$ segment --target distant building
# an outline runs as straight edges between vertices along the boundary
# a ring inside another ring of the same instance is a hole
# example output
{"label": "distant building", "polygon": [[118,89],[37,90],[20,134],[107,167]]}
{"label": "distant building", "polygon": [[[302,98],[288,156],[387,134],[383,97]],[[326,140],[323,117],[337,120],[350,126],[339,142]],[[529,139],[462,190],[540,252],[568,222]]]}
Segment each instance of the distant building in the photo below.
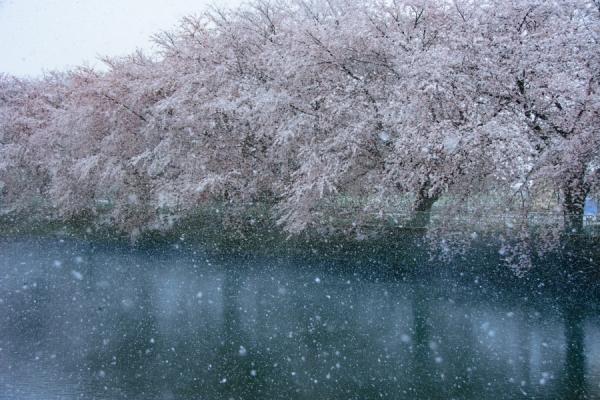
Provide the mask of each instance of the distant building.
{"label": "distant building", "polygon": [[584,211],[584,225],[593,225],[600,224],[600,220],[598,217],[598,203],[596,199],[589,197],[585,200]]}

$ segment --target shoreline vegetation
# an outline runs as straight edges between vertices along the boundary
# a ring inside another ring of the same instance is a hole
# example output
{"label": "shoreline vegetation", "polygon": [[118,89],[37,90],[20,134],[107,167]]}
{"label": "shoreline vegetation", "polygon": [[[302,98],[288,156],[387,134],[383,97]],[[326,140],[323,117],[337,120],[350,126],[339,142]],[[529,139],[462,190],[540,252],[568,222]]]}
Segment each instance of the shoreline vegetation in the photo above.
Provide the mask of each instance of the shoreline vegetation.
{"label": "shoreline vegetation", "polygon": [[563,218],[563,214],[540,211],[529,213],[525,218],[519,212],[490,214],[482,213],[477,210],[467,215],[452,214],[452,218],[448,218],[441,207],[422,214],[407,211],[387,214],[373,214],[357,223],[353,218],[356,214],[351,207],[333,209],[336,214],[325,214],[325,207],[318,211],[323,217],[323,225],[316,224],[300,233],[294,234],[285,231],[277,222],[277,216],[272,214],[272,205],[258,203],[242,205],[235,205],[219,202],[214,202],[183,218],[176,218],[171,214],[162,216],[163,219],[171,219],[168,229],[148,229],[133,237],[130,232],[109,223],[99,223],[100,215],[81,216],[65,220],[48,214],[34,213],[0,216],[0,237],[5,238],[32,235],[41,237],[45,235],[76,238],[101,242],[109,242],[142,247],[153,244],[200,244],[209,245],[215,242],[227,243],[238,249],[271,249],[278,246],[287,249],[296,246],[351,246],[358,245],[373,246],[380,242],[420,243],[434,252],[457,254],[467,250],[472,244],[489,242],[491,246],[510,248],[526,242],[532,247],[537,247],[540,254],[562,248],[567,241],[576,241],[598,249],[600,242],[600,225],[596,219],[589,219],[580,232],[568,232],[558,231],[558,237],[554,235]]}
{"label": "shoreline vegetation", "polygon": [[534,246],[553,252],[575,237],[597,240],[597,225],[584,223],[584,201],[600,195],[600,4],[594,0],[569,0],[560,4],[536,0],[484,1],[364,1],[257,0],[236,9],[212,9],[183,19],[179,27],[153,37],[160,50],[155,56],[138,52],[123,58],[106,58],[107,73],[82,67],[27,80],[0,74],[0,223],[8,233],[63,228],[86,235],[92,232],[129,240],[228,231],[242,238],[263,228],[273,241],[327,240],[332,237],[374,242],[383,237],[419,237],[440,249],[459,253],[466,243],[488,235],[506,241],[505,255],[512,265],[527,266]]}
{"label": "shoreline vegetation", "polygon": [[321,264],[327,269],[333,265],[350,271],[408,277],[422,277],[428,274],[441,274],[445,269],[470,276],[496,276],[502,279],[520,279],[537,294],[568,290],[575,299],[583,289],[596,296],[599,288],[600,272],[597,267],[600,256],[600,229],[588,227],[584,233],[550,238],[544,229],[532,229],[527,237],[515,235],[507,225],[495,230],[473,231],[473,224],[465,223],[470,229],[433,231],[431,227],[421,228],[378,225],[378,233],[360,238],[344,232],[334,234],[325,234],[309,230],[292,236],[279,227],[273,218],[260,219],[261,208],[252,214],[225,216],[227,208],[222,206],[213,209],[181,221],[168,231],[145,231],[133,242],[129,233],[107,226],[100,226],[92,220],[53,221],[17,221],[0,217],[0,242],[30,240],[43,242],[50,240],[83,243],[94,248],[117,248],[126,251],[152,251],[166,255],[182,252],[191,254],[204,253],[216,260],[225,260],[238,257],[249,260],[273,257],[277,259],[307,259]]}

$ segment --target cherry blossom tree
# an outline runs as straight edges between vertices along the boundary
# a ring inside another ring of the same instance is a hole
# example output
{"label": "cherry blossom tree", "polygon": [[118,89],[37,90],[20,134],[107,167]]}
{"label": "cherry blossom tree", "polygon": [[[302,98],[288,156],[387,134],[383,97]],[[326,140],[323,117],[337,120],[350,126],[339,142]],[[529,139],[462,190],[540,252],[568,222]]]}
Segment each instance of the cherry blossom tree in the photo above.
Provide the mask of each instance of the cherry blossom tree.
{"label": "cherry blossom tree", "polygon": [[[243,205],[265,201],[283,228],[294,234],[313,227],[361,232],[363,222],[392,213],[401,225],[432,226],[431,210],[438,207],[449,217],[437,217],[437,226],[446,227],[453,212],[480,215],[491,208],[522,213],[524,221],[540,201],[559,197],[555,204],[564,214],[563,226],[580,232],[584,198],[599,188],[600,140],[598,110],[600,10],[595,0],[569,0],[561,3],[530,0],[495,2],[412,0],[377,1],[333,0],[322,2],[307,0],[276,1],[260,0],[234,10],[211,9],[197,17],[186,17],[175,30],[157,34],[154,38],[161,50],[155,57],[137,53],[118,59],[106,59],[108,73],[80,68],[29,82],[0,76],[0,192],[4,212],[24,211],[27,198],[41,198],[59,219],[86,217],[136,234],[145,229],[168,229],[180,218],[188,216],[211,201]],[[341,203],[350,198],[353,207]]]}

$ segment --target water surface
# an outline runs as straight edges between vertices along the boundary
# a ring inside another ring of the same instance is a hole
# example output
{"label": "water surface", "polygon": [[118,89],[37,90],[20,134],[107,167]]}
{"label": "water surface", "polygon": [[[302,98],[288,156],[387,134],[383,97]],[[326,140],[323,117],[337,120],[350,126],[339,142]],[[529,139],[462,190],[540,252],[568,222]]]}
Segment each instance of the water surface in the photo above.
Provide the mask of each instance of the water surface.
{"label": "water surface", "polygon": [[0,240],[0,399],[145,399],[525,399],[600,398],[600,322],[595,289],[565,286],[559,291],[533,274],[519,279],[491,267],[488,273],[458,265],[436,265],[407,273],[404,265],[391,265],[386,253],[360,258],[351,252],[331,258],[326,254],[262,256],[248,252],[214,253],[197,246],[161,245],[154,248],[135,249],[56,237],[23,237]]}

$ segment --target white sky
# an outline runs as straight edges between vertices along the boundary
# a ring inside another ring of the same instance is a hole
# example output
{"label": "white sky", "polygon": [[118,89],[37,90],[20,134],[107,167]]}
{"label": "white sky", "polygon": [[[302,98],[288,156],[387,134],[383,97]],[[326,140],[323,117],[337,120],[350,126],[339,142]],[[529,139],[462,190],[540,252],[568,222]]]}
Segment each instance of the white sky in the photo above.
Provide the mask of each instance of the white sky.
{"label": "white sky", "polygon": [[100,67],[101,63],[97,61],[99,56],[108,55],[112,56],[128,54],[138,48],[151,50],[150,36],[159,31],[173,27],[182,16],[201,12],[209,4],[220,6],[228,6],[239,4],[241,0],[0,0],[0,72],[21,76],[39,76],[44,71],[66,68],[84,64],[95,67]]}

